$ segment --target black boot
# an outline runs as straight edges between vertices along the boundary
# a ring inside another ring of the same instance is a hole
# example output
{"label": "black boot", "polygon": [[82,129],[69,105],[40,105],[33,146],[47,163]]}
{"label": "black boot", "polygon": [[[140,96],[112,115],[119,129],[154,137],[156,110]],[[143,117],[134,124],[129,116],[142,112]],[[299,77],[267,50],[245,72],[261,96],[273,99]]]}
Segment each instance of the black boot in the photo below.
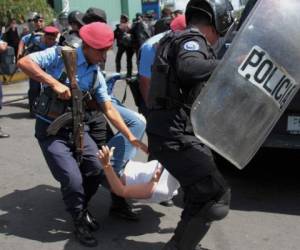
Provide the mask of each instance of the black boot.
{"label": "black boot", "polygon": [[128,204],[124,198],[118,196],[113,193],[111,193],[111,196],[112,204],[110,208],[109,214],[110,216],[114,216],[127,220],[134,221],[138,221],[139,219],[139,218],[136,212],[133,211],[131,206]]}
{"label": "black boot", "polygon": [[[168,243],[164,246],[163,250],[205,250],[205,248],[203,248],[199,245],[198,244],[206,234],[210,227],[210,223],[205,222],[201,217],[194,217],[189,220],[188,221],[183,219],[179,222],[176,228],[173,236]],[[193,232],[195,233],[190,233]]]}
{"label": "black boot", "polygon": [[95,217],[86,209],[84,212],[84,216],[85,222],[91,231],[95,231],[99,230],[100,227],[98,222],[97,222]]}
{"label": "black boot", "polygon": [[86,222],[86,213],[83,211],[82,210],[74,220],[74,225],[75,229],[74,232],[75,236],[80,243],[85,246],[90,247],[94,247],[98,245],[98,243],[97,241],[91,233],[91,231],[87,223]]}

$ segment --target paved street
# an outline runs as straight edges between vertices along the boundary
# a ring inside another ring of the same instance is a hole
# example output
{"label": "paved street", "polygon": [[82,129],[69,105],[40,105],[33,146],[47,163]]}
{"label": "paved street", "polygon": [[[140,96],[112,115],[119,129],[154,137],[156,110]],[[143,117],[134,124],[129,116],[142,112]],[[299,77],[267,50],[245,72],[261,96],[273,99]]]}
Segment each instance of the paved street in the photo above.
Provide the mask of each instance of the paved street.
{"label": "paved street", "polygon": [[[0,250],[71,250],[88,249],[78,244],[73,237],[71,220],[64,208],[58,183],[54,180],[49,171],[34,136],[34,120],[29,118],[27,107],[27,99],[11,103],[4,107],[0,114],[0,124],[3,129],[10,134],[12,138],[0,140],[0,236]],[[259,157],[244,171],[239,171],[225,165],[221,168],[233,189],[232,210],[226,219],[213,225],[203,242],[204,247],[214,250],[300,250],[300,175],[297,170],[299,166],[299,156],[298,152],[286,153],[279,151],[269,150],[260,153]],[[141,221],[133,223],[119,220],[108,216],[110,197],[108,192],[101,187],[91,203],[91,210],[101,224],[101,230],[95,234],[99,241],[99,246],[94,249],[109,250],[125,249],[142,250],[161,249],[164,243],[169,239],[181,212],[181,194],[176,199],[176,207],[166,208],[159,205],[149,205],[133,203],[134,207],[140,212]],[[5,101],[24,96],[27,90],[27,82],[23,82],[12,85],[4,86]],[[119,82],[116,91],[117,96],[122,97],[125,83]],[[114,71],[112,52],[109,57],[107,72]],[[128,95],[126,102],[129,107],[134,107],[132,97]],[[146,156],[140,151],[136,159],[145,160]]]}

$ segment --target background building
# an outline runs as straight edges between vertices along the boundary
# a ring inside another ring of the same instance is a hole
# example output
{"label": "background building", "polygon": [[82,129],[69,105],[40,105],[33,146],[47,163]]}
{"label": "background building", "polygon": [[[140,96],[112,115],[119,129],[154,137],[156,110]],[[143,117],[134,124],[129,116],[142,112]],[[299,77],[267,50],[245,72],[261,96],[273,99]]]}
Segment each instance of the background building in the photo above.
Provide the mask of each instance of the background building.
{"label": "background building", "polygon": [[[68,11],[77,10],[84,12],[90,7],[95,7],[100,8],[106,11],[108,18],[108,22],[113,26],[119,22],[119,18],[122,13],[127,14],[131,20],[134,18],[136,13],[144,11],[145,12],[150,10],[156,14],[156,16],[159,16],[160,10],[164,6],[169,6],[174,10],[179,9],[184,10],[186,5],[189,0],[83,0],[46,0],[54,9],[58,13],[64,10]],[[248,0],[231,0],[235,8],[238,9],[245,4]]]}
{"label": "background building", "polygon": [[113,25],[119,22],[120,15],[123,13],[127,14],[130,18],[130,20],[134,18],[136,13],[142,10],[141,6],[142,4],[141,0],[83,0],[85,1],[79,0],[48,0],[48,2],[55,10],[58,13],[65,9],[66,11],[79,10],[84,12],[90,7],[95,7],[100,8],[106,11],[109,24]]}

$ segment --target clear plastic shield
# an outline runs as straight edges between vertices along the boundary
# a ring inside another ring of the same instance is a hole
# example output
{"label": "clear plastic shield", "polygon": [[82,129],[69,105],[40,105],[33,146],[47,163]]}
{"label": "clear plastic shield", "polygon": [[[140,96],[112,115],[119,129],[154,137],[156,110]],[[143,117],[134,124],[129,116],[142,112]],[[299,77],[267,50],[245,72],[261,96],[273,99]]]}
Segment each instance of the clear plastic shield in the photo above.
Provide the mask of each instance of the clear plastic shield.
{"label": "clear plastic shield", "polygon": [[300,78],[300,0],[260,0],[235,38],[231,47],[209,80],[206,86],[197,98],[192,108],[191,117],[195,134],[204,143],[227,159],[240,169],[244,168],[260,147],[298,90]]}

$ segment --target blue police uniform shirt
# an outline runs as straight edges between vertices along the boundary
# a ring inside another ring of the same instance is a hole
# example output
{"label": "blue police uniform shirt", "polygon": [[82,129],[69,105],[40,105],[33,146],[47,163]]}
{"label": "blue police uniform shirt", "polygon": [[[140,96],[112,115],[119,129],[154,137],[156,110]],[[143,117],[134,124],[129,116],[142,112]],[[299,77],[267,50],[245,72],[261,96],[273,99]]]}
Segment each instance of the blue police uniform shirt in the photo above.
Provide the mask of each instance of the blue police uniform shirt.
{"label": "blue police uniform shirt", "polygon": [[[107,87],[105,79],[102,74],[98,65],[92,65],[88,64],[85,58],[81,46],[77,50],[77,73],[76,78],[79,86],[82,91],[89,91],[93,88],[95,98],[98,103],[103,103],[107,101],[111,101],[111,97],[107,94]],[[33,53],[29,55],[31,59],[35,62],[49,74],[56,79],[59,79],[64,70],[64,65],[61,53],[61,46],[54,46],[42,51]],[[96,73],[97,75],[97,81],[94,85],[94,79]],[[67,80],[65,84],[69,86],[69,81]]]}
{"label": "blue police uniform shirt", "polygon": [[151,78],[151,68],[154,61],[156,50],[155,44],[157,44],[163,36],[169,32],[169,31],[161,33],[160,33],[152,37],[145,42],[142,46],[140,52],[141,50],[139,65],[139,75],[144,77]]}
{"label": "blue police uniform shirt", "polygon": [[31,33],[26,35],[21,38],[22,42],[27,46],[31,45],[29,44],[34,44],[40,47],[41,50],[48,48],[47,47],[41,40],[42,36],[40,35],[35,35]]}

